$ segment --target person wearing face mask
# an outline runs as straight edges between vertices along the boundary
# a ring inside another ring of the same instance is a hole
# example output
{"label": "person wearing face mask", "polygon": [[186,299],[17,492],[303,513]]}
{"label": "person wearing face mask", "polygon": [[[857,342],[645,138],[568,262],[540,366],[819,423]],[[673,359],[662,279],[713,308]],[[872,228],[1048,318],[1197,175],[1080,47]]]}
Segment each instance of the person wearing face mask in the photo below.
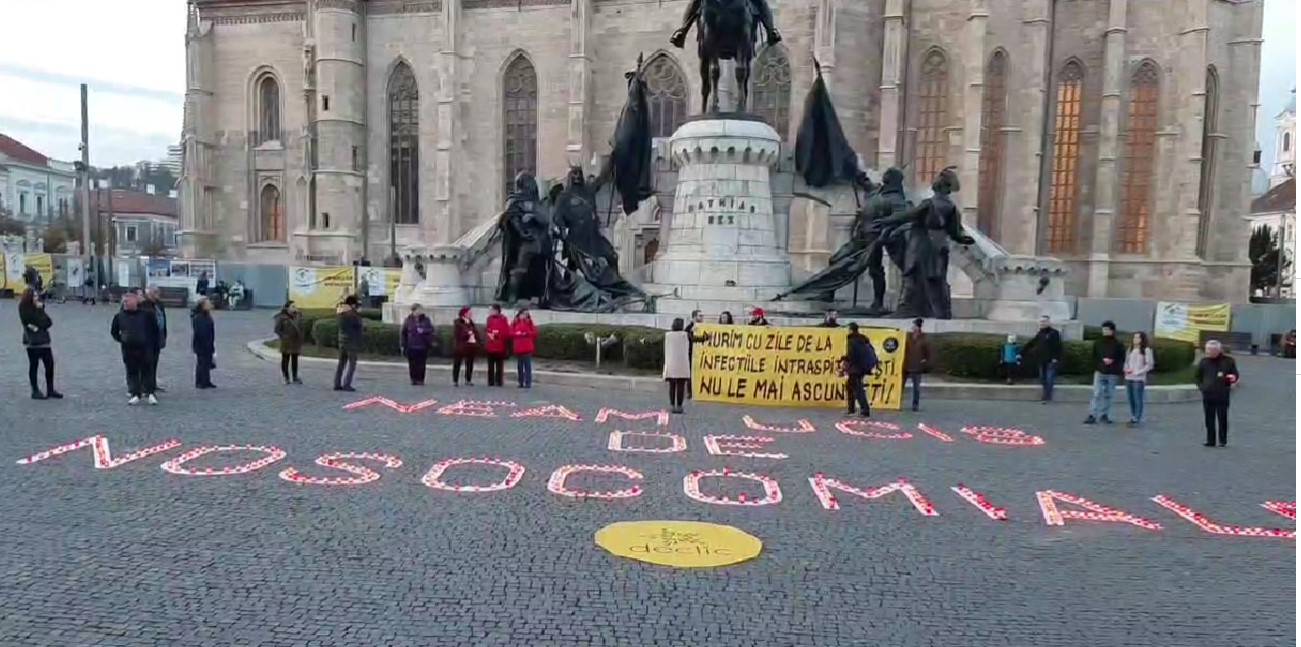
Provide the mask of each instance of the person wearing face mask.
{"label": "person wearing face mask", "polygon": [[[49,399],[60,399],[64,396],[54,389],[54,364],[52,350],[52,339],[49,331],[52,326],[52,321],[44,307],[44,302],[37,294],[34,288],[28,287],[23,293],[18,307],[20,322],[23,328],[22,341],[26,349],[28,358],[28,373],[32,399],[40,400]],[[43,394],[39,388],[37,380],[38,368],[43,363],[46,390]]]}
{"label": "person wearing face mask", "polygon": [[1092,352],[1094,367],[1093,394],[1088,417],[1084,420],[1084,424],[1094,424],[1100,422],[1106,424],[1113,423],[1109,416],[1115,389],[1123,372],[1126,352],[1124,346],[1115,336],[1115,324],[1109,320],[1102,323],[1102,336],[1094,341]]}

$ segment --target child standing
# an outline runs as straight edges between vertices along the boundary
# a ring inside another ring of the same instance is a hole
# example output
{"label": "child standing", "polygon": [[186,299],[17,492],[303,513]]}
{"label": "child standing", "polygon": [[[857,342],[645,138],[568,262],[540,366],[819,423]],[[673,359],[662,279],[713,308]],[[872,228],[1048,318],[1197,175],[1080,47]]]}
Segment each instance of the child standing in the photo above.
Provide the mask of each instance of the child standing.
{"label": "child standing", "polygon": [[1017,336],[1014,334],[1009,334],[1001,348],[1000,371],[1008,385],[1013,384],[1013,378],[1016,368],[1019,364],[1019,358],[1020,350],[1017,344]]}

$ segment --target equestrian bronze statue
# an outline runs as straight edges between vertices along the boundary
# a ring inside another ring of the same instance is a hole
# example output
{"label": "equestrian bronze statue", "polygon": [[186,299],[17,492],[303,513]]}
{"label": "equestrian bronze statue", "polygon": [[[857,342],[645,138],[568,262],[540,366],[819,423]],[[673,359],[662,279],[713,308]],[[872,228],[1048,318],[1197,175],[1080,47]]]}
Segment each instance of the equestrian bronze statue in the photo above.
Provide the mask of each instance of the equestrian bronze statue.
{"label": "equestrian bronze statue", "polygon": [[745,112],[748,102],[748,85],[751,67],[755,52],[755,37],[761,25],[766,32],[769,46],[782,40],[774,26],[771,11],[766,0],[692,0],[687,9],[682,26],[674,32],[670,40],[673,45],[680,48],[684,46],[686,35],[692,25],[696,25],[702,90],[702,113],[718,113],[718,85],[721,74],[720,60],[735,60],[738,95],[735,112]]}

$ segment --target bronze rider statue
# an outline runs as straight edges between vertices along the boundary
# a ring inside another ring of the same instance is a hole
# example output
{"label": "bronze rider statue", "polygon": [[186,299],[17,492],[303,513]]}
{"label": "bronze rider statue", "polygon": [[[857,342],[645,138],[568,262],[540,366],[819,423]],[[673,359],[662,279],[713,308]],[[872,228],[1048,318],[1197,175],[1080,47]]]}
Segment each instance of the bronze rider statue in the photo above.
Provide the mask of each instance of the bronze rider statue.
{"label": "bronze rider statue", "polygon": [[[775,27],[771,11],[767,0],[749,0],[750,7],[758,23],[763,26],[767,34],[767,45],[773,45],[781,41],[782,37]],[[675,47],[683,48],[687,33],[693,24],[699,19],[701,11],[701,3],[707,0],[690,0],[684,16],[682,26],[672,34],[670,41]]]}

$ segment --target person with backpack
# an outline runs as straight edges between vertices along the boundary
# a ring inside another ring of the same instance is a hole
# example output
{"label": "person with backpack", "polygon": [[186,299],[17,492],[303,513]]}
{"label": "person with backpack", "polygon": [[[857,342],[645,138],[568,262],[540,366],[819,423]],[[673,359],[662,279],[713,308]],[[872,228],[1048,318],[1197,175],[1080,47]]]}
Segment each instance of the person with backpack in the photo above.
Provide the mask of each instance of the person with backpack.
{"label": "person with backpack", "polygon": [[856,414],[856,406],[862,417],[871,417],[870,404],[865,390],[864,379],[876,369],[878,359],[870,340],[860,333],[858,323],[851,322],[848,327],[847,353],[842,362],[847,379],[848,405],[847,413],[851,415]]}

